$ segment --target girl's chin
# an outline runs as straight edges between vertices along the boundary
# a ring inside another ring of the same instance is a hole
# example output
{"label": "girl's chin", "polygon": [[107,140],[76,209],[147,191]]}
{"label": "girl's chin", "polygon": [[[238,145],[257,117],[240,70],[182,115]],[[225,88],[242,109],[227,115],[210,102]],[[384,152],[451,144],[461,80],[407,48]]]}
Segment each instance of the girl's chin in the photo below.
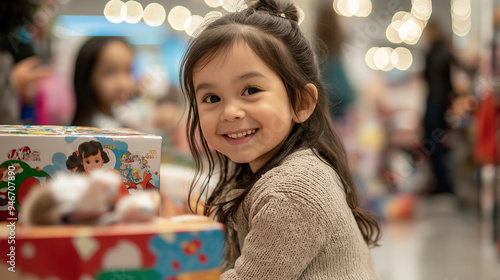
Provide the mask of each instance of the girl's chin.
{"label": "girl's chin", "polygon": [[242,164],[249,163],[249,161],[247,160],[237,158],[233,158],[229,157],[232,161],[237,163]]}
{"label": "girl's chin", "polygon": [[220,147],[223,149],[218,149],[212,146],[210,147],[212,147],[220,153],[227,157],[232,161],[241,164],[249,163],[254,160],[261,156],[255,148],[250,146],[245,148],[241,147],[235,148],[236,147],[231,145],[229,146],[224,146]]}
{"label": "girl's chin", "polygon": [[221,153],[232,161],[237,163],[244,164],[242,163],[247,163],[250,161],[246,158],[241,156],[242,155],[237,155],[233,153],[225,153],[221,152]]}
{"label": "girl's chin", "polygon": [[227,154],[226,156],[234,162],[241,164],[249,163],[255,159],[256,157],[256,155],[251,154],[253,153],[249,153],[243,154],[245,153],[241,153],[237,154]]}

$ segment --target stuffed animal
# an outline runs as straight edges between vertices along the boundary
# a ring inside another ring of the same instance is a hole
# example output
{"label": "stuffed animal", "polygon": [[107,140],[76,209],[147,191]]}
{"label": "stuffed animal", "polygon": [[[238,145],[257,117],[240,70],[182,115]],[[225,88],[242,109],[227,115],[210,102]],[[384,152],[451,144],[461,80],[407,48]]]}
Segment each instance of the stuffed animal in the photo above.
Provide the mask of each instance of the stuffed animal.
{"label": "stuffed animal", "polygon": [[95,170],[88,174],[72,173],[61,173],[57,174],[43,186],[29,193],[21,212],[21,221],[25,226],[37,225],[80,224],[107,224],[121,222],[149,222],[159,215],[160,201],[159,192],[138,192],[130,194],[119,191],[123,186],[118,173],[101,170]]}

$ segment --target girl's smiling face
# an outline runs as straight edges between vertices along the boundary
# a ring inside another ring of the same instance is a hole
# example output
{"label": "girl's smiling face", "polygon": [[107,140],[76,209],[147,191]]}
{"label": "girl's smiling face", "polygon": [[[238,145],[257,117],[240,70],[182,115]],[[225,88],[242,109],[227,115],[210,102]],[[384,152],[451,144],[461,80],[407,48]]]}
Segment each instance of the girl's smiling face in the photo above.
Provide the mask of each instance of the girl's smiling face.
{"label": "girl's smiling face", "polygon": [[88,172],[95,169],[99,169],[103,166],[104,162],[101,155],[101,152],[100,149],[96,155],[91,155],[87,157],[84,157],[82,163],[83,166],[85,171]]}
{"label": "girl's smiling face", "polygon": [[134,52],[125,43],[118,41],[114,41],[107,44],[100,53],[95,67],[91,77],[93,86],[96,92],[100,111],[106,114],[110,114],[110,109],[114,102],[122,103],[128,100],[132,94],[134,83],[132,77],[131,70]]}
{"label": "girl's smiling face", "polygon": [[289,134],[294,123],[293,112],[284,83],[280,77],[260,59],[258,55],[245,43],[238,40],[228,51],[218,55],[205,65],[199,66],[194,70],[193,79],[202,133],[209,145],[232,160],[239,163],[249,163],[250,167],[254,172],[272,158]]}

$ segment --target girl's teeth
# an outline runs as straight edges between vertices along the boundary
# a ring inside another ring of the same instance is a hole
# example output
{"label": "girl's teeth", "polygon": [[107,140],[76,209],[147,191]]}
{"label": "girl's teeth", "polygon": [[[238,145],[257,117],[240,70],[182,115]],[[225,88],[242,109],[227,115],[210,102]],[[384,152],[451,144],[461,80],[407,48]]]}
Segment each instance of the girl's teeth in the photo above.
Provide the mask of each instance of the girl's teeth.
{"label": "girl's teeth", "polygon": [[246,137],[248,135],[252,134],[256,132],[255,128],[254,130],[249,130],[246,132],[235,134],[228,134],[228,137],[235,139]]}

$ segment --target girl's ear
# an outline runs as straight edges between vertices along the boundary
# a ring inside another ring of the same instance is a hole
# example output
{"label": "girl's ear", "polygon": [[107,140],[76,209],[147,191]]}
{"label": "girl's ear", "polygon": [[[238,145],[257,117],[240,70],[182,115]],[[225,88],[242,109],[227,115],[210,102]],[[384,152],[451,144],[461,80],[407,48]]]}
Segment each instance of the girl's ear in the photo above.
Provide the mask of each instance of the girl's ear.
{"label": "girl's ear", "polygon": [[293,116],[293,121],[296,123],[300,123],[304,122],[308,119],[315,109],[318,97],[318,91],[315,85],[309,82],[304,88],[302,93],[299,95],[302,97],[298,100],[295,114]]}

